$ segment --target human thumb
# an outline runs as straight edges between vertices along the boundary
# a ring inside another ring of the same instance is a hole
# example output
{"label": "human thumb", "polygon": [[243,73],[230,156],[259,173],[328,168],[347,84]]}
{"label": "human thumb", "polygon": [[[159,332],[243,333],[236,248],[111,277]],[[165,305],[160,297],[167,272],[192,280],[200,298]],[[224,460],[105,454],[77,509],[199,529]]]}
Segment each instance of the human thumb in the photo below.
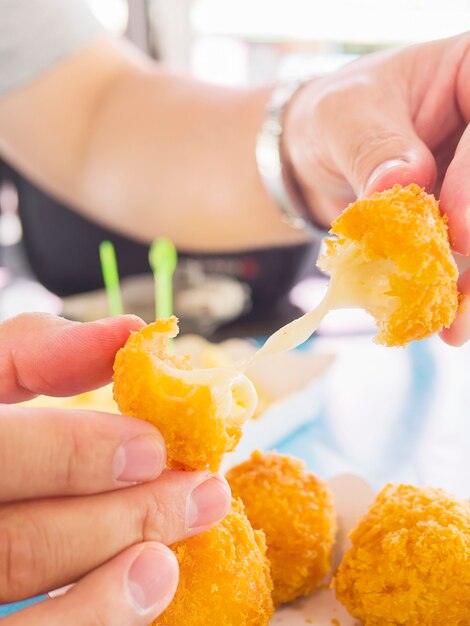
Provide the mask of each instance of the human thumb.
{"label": "human thumb", "polygon": [[379,119],[373,124],[357,126],[357,132],[352,132],[345,150],[343,161],[343,173],[359,198],[368,196],[374,192],[387,189],[398,183],[404,186],[414,182],[432,192],[437,174],[435,161],[431,152],[415,133],[405,123],[401,129],[395,120]]}

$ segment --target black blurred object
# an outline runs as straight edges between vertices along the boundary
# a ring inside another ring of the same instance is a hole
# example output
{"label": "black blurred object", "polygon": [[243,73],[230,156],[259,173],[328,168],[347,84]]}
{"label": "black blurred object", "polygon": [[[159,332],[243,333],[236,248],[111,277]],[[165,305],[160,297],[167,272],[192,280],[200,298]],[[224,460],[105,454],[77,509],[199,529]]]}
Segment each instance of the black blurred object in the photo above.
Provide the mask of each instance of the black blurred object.
{"label": "black blurred object", "polygon": [[[7,174],[17,187],[20,214],[23,230],[23,242],[26,254],[34,274],[47,289],[60,296],[67,296],[102,288],[103,284],[99,256],[99,244],[105,239],[111,240],[115,245],[121,278],[149,272],[148,259],[148,246],[120,235],[97,224],[73,211],[43,192],[18,173],[10,169]],[[206,274],[228,275],[249,286],[251,293],[251,308],[243,317],[216,333],[221,336],[227,334],[255,334],[264,332],[267,327],[276,327],[298,314],[298,310],[288,303],[287,296],[290,290],[306,272],[314,266],[317,250],[317,245],[309,244],[289,247],[228,254],[180,254],[181,262],[194,259],[201,266]]]}
{"label": "black blurred object", "polygon": [[19,213],[21,219],[25,252],[35,276],[47,289],[62,297],[103,288],[103,282],[99,254],[99,244],[106,239],[111,239],[115,245],[121,277],[128,276],[148,271],[148,247],[124,237],[103,227],[84,217],[47,195],[15,171],[12,179],[17,189]]}

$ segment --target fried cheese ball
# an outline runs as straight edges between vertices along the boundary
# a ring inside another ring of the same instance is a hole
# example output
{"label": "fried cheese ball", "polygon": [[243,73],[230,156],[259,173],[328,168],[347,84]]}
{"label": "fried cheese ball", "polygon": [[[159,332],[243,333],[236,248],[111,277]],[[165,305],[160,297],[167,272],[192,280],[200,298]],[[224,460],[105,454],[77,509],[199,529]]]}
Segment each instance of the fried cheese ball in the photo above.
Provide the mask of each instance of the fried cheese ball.
{"label": "fried cheese ball", "polygon": [[272,583],[266,553],[266,544],[262,531],[254,531],[245,515],[241,501],[233,500],[231,511],[221,523],[200,535],[191,538],[172,546],[178,560],[180,569],[180,581],[174,600],[166,611],[154,622],[152,626],[267,626],[274,612],[271,596]]}
{"label": "fried cheese ball", "polygon": [[114,397],[122,413],[149,421],[159,428],[166,442],[169,467],[218,471],[224,453],[234,450],[241,436],[243,423],[253,415],[256,407],[256,392],[248,378],[234,370],[222,369],[192,370],[189,356],[175,356],[170,353],[169,340],[178,334],[178,320],[174,317],[166,320],[159,320],[130,335],[126,344],[116,355],[114,366]]}
{"label": "fried cheese ball", "polygon": [[412,184],[404,188],[397,184],[391,189],[354,202],[334,221],[330,232],[338,236],[336,240],[327,241],[327,251],[319,258],[318,267],[331,274],[333,308],[350,307],[363,308],[375,318],[378,327],[377,342],[389,346],[402,346],[412,341],[422,339],[450,326],[456,315],[458,306],[457,268],[451,253],[445,216],[441,215],[438,202],[417,185]]}
{"label": "fried cheese ball", "polygon": [[468,626],[470,622],[470,501],[459,500],[438,489],[388,485],[378,496],[372,507],[351,534],[352,546],[345,555],[334,580],[334,585],[338,599],[348,610],[366,626]]}
{"label": "fried cheese ball", "polygon": [[226,475],[234,496],[241,498],[245,506],[246,513],[253,527],[264,531],[268,548],[267,553],[270,562],[273,581],[273,600],[275,605],[290,602],[301,596],[313,593],[330,570],[332,549],[337,529],[333,505],[333,498],[326,484],[307,471],[302,461],[291,457],[274,453],[263,454],[256,450],[250,459],[231,469]]}

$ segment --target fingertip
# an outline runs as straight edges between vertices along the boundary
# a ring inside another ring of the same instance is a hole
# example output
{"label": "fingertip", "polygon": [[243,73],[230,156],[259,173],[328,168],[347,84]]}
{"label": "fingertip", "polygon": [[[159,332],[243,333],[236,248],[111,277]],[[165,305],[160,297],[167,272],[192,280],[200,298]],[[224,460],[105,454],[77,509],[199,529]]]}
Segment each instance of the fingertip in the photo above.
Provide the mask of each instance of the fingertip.
{"label": "fingertip", "polygon": [[440,335],[444,342],[453,347],[460,347],[466,343],[470,338],[470,295],[463,295],[460,302],[458,312],[456,318],[450,328],[443,330]]}
{"label": "fingertip", "polygon": [[136,331],[139,330],[147,324],[138,316],[134,314],[128,314],[115,317],[107,318],[108,320],[117,321],[122,323],[132,331]]}
{"label": "fingertip", "polygon": [[405,156],[388,160],[377,166],[370,175],[364,186],[361,190],[361,197],[366,197],[375,192],[380,192],[390,188],[395,184],[399,184],[404,187],[413,183],[425,188],[428,192],[432,192],[436,182],[437,176],[437,171],[436,164],[434,159],[427,149],[411,151]]}
{"label": "fingertip", "polygon": [[151,434],[140,435],[127,440],[118,447],[114,455],[112,463],[112,471],[114,479],[122,486],[151,481],[159,477],[165,469],[167,458],[167,450],[162,436],[156,428]]}
{"label": "fingertip", "polygon": [[72,356],[68,357],[68,365],[71,378],[75,380],[81,379],[80,388],[67,388],[65,394],[74,393],[101,386],[107,383],[111,378],[115,356],[118,350],[123,347],[132,332],[138,330],[145,324],[138,316],[129,315],[103,319],[85,323],[75,323],[61,327],[55,337],[54,345],[51,350],[51,354],[55,357],[52,363],[60,368],[68,352]]}
{"label": "fingertip", "polygon": [[464,132],[459,142],[454,157],[449,165],[443,181],[440,196],[441,209],[448,217],[449,234],[451,243],[455,250],[461,254],[470,255],[470,186],[468,174],[468,169],[470,150],[470,125]]}
{"label": "fingertip", "polygon": [[448,219],[448,224],[449,242],[452,250],[464,256],[470,249],[470,236],[467,232],[467,228],[462,228],[461,221],[458,216],[456,220],[447,213]]}
{"label": "fingertip", "polygon": [[465,255],[470,255],[470,186],[466,189],[462,178],[456,180],[449,169],[442,187],[440,197],[440,205],[442,212],[448,217],[449,240],[453,249],[460,254]]}
{"label": "fingertip", "polygon": [[167,547],[162,544],[154,542],[148,542],[136,547],[136,554],[127,572],[126,583],[127,596],[131,605],[140,616],[150,614],[157,618],[170,604],[177,589],[179,577],[179,567],[175,554]]}
{"label": "fingertip", "polygon": [[168,608],[177,590],[179,579],[179,566],[175,554],[168,548],[160,543],[146,542],[134,545],[80,579],[78,583],[50,595],[47,601],[37,603],[22,610],[18,615],[18,621],[14,620],[14,624],[107,624],[133,626],[147,626]]}
{"label": "fingertip", "polygon": [[131,333],[139,330],[146,324],[143,320],[137,316],[133,315],[121,315],[123,316],[110,317],[82,324],[80,325],[85,332],[93,332],[97,333],[97,338],[103,341],[113,341],[119,344],[123,344],[127,339]]}
{"label": "fingertip", "polygon": [[205,480],[197,485],[192,491],[189,496],[186,512],[186,527],[189,532],[195,532],[218,523],[223,520],[230,510],[232,497],[230,485],[224,476],[220,474],[211,475]]}
{"label": "fingertip", "polygon": [[451,347],[456,348],[462,347],[469,339],[468,335],[466,338],[455,334],[454,329],[451,327],[450,329],[446,329],[440,333],[440,337],[444,342],[446,344]]}

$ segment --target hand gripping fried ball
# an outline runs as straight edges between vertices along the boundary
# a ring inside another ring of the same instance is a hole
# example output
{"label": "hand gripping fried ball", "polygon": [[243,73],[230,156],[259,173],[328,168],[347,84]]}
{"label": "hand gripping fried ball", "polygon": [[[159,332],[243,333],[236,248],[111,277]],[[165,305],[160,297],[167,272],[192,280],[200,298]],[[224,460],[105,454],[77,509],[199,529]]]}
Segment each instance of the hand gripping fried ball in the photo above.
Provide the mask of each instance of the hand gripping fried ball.
{"label": "hand gripping fried ball", "polygon": [[254,531],[243,511],[242,502],[234,500],[231,511],[219,525],[203,533],[172,546],[178,560],[180,569],[180,581],[174,600],[167,610],[154,622],[152,626],[267,626],[274,612],[271,596],[272,583],[266,553],[265,539],[262,531]]}
{"label": "hand gripping fried ball", "polygon": [[122,413],[149,421],[159,428],[166,442],[169,467],[217,471],[224,453],[234,450],[241,436],[242,424],[252,416],[256,407],[256,393],[253,386],[246,376],[232,369],[222,369],[192,370],[189,357],[171,355],[168,345],[169,340],[178,334],[177,318],[173,318],[160,320],[132,334],[123,348],[118,351],[114,365],[114,397]]}
{"label": "hand gripping fried ball", "polygon": [[274,585],[273,600],[275,605],[290,602],[302,595],[308,595],[315,591],[331,568],[331,554],[337,529],[333,505],[333,498],[326,484],[307,471],[302,461],[275,453],[263,454],[256,450],[250,459],[231,469],[226,475],[234,495],[243,501],[247,515],[253,527],[264,531],[268,548],[267,553]]}
{"label": "hand gripping fried ball", "polygon": [[335,240],[327,241],[327,249],[318,262],[320,268],[331,275],[332,306],[336,308],[347,307],[362,307],[375,318],[378,327],[377,342],[390,346],[399,346],[427,337],[450,326],[458,309],[457,268],[451,253],[445,216],[441,215],[437,201],[414,183],[404,188],[397,184],[391,189],[354,202],[333,222],[331,233],[339,237]]}
{"label": "hand gripping fried ball", "polygon": [[365,515],[351,535],[352,546],[345,555],[334,580],[334,585],[338,599],[348,610],[366,626],[470,626],[470,501],[459,500],[438,489],[388,485],[378,496],[370,511]]}

